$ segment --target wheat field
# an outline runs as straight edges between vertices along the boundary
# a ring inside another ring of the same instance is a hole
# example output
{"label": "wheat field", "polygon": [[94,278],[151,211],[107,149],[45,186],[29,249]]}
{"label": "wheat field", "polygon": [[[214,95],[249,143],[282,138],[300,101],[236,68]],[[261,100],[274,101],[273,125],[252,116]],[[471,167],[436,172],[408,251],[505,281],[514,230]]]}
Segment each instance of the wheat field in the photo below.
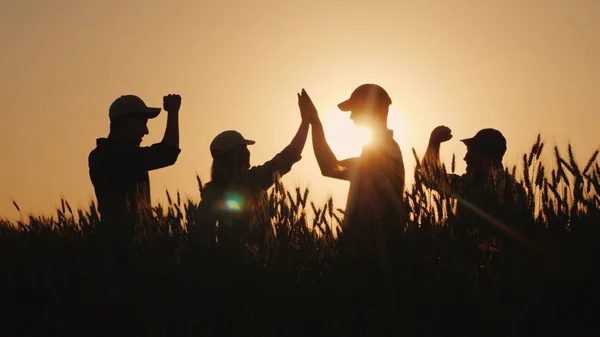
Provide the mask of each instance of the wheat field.
{"label": "wheat field", "polygon": [[[591,327],[596,295],[591,276],[598,263],[597,237],[600,232],[600,163],[597,150],[586,161],[578,162],[570,145],[564,150],[552,148],[553,161],[542,162],[542,153],[547,150],[539,135],[530,152],[506,172],[525,190],[525,208],[517,210],[506,204],[497,209],[463,217],[457,211],[459,201],[442,196],[425,187],[419,173],[403,197],[408,210],[408,220],[390,241],[387,263],[383,266],[340,254],[339,243],[343,213],[331,199],[321,206],[310,201],[310,191],[276,184],[268,193],[256,231],[242,245],[228,246],[211,242],[194,230],[199,222],[198,200],[182,200],[179,193],[168,194],[168,204],[154,206],[155,215],[136,228],[133,242],[110,242],[94,234],[101,224],[95,203],[84,209],[73,209],[65,199],[53,218],[31,216],[15,222],[0,219],[0,247],[2,259],[0,285],[3,307],[2,326],[3,336],[63,335],[96,336],[118,335],[139,336],[523,336],[576,335]],[[457,235],[458,228],[474,221],[478,226],[464,235]],[[454,161],[448,171],[454,171]]]}

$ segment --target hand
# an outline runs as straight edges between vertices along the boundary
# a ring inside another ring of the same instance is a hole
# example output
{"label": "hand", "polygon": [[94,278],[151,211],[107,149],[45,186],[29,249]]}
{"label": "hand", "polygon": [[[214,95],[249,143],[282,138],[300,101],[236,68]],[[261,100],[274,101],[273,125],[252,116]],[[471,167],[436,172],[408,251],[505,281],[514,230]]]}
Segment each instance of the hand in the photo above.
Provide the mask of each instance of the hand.
{"label": "hand", "polygon": [[170,112],[168,113],[174,112],[178,112],[180,108],[181,102],[181,96],[177,94],[167,94],[169,95],[163,97],[163,106],[164,110]]}
{"label": "hand", "polygon": [[451,133],[451,129],[447,127],[442,125],[435,128],[431,133],[430,139],[430,143],[438,144],[450,140],[453,136]]}
{"label": "hand", "polygon": [[298,94],[298,103],[300,110],[302,119],[311,123],[312,123],[318,120],[318,112],[312,101],[304,89],[302,89],[302,92]]}

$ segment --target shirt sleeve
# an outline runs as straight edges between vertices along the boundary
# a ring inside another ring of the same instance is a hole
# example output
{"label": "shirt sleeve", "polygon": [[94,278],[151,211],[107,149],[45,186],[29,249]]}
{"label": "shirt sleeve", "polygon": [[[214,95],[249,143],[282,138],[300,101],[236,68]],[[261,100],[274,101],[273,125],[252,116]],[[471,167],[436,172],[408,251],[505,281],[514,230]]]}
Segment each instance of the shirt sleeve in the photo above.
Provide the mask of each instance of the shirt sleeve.
{"label": "shirt sleeve", "polygon": [[97,153],[90,156],[89,160],[90,170],[97,172],[102,172],[106,173],[117,172],[121,173],[123,172],[150,171],[172,165],[175,163],[181,150],[168,144],[160,142],[147,147],[140,147],[122,152],[112,153],[114,152]]}
{"label": "shirt sleeve", "polygon": [[140,167],[141,168],[149,171],[173,165],[176,161],[181,150],[180,149],[165,143],[160,142],[148,147],[139,147],[134,153],[132,159],[138,162]]}
{"label": "shirt sleeve", "polygon": [[290,171],[292,166],[302,158],[300,153],[296,149],[290,148],[284,150],[262,165],[259,165],[251,168],[246,176],[247,182],[253,189],[266,189],[273,185],[277,178],[286,174]]}

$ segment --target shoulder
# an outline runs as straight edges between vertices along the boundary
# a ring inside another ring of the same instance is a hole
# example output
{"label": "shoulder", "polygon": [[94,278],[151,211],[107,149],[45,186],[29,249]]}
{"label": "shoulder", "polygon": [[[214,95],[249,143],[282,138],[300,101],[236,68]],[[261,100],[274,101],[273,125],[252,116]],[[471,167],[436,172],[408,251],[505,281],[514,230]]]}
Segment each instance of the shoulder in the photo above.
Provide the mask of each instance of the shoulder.
{"label": "shoulder", "polygon": [[103,157],[107,156],[107,149],[104,143],[106,139],[104,138],[100,138],[96,140],[96,147],[90,151],[89,155],[88,156],[88,162],[89,166],[93,166],[97,163],[102,160]]}
{"label": "shoulder", "polygon": [[91,150],[88,155],[88,162],[91,163],[98,155],[98,148],[95,148]]}
{"label": "shoulder", "polygon": [[215,194],[216,188],[215,184],[211,181],[210,181],[204,185],[201,192],[201,198],[204,199],[205,199]]}
{"label": "shoulder", "polygon": [[456,188],[459,189],[461,188],[465,185],[467,178],[466,174],[461,175],[453,174],[447,174],[448,178],[450,182],[452,188]]}
{"label": "shoulder", "polygon": [[200,204],[204,206],[212,209],[218,202],[224,193],[224,189],[218,186],[211,182],[208,182],[203,188],[201,194],[201,200]]}

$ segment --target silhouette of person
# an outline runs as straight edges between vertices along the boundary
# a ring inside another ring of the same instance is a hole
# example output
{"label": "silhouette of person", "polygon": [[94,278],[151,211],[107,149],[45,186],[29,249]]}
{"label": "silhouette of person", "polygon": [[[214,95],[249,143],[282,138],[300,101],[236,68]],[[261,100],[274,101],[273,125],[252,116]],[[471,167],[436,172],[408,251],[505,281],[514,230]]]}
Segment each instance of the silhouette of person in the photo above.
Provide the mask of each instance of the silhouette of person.
{"label": "silhouette of person", "polygon": [[[303,89],[301,99],[301,107],[306,110],[305,115],[309,116],[312,128],[313,149],[323,176],[349,181],[350,185],[342,226],[343,236],[354,242],[368,245],[367,250],[375,249],[373,245],[377,246],[378,254],[384,254],[392,224],[397,225],[405,218],[403,199],[405,183],[405,172],[402,153],[397,143],[393,138],[393,131],[387,128],[388,111],[392,101],[387,92],[377,84],[363,84],[356,88],[348,99],[337,106],[343,111],[351,111],[350,118],[357,126],[371,128],[372,140],[363,146],[360,157],[338,160],[326,141],[323,128],[316,109],[308,94]],[[402,227],[396,226],[397,231]]]}
{"label": "silhouette of person", "polygon": [[505,186],[505,174],[502,160],[507,148],[505,138],[499,130],[489,128],[480,130],[474,137],[461,140],[467,147],[467,152],[464,158],[467,165],[465,175],[448,174],[447,180],[440,176],[441,166],[439,156],[441,143],[448,141],[453,137],[449,128],[445,126],[438,126],[432,131],[427,149],[422,161],[424,173],[428,174],[428,179],[424,182],[443,193],[450,195],[459,196],[472,201],[483,193],[494,196],[496,200],[501,201]]}
{"label": "silhouette of person", "polygon": [[154,170],[173,165],[176,161],[180,152],[179,143],[179,111],[182,97],[173,93],[163,97],[163,107],[168,113],[166,129],[162,141],[147,147],[141,147],[142,138],[149,133],[147,121],[158,116],[162,108],[157,107],[148,107],[140,97],[133,95],[124,95],[116,99],[109,108],[110,130],[108,137],[97,139],[97,147],[90,152],[88,160],[90,176],[98,203],[98,208],[102,218],[103,222],[118,223],[126,222],[124,217],[138,216],[143,217],[152,214],[149,177],[148,171]]}
{"label": "silhouette of person", "polygon": [[[352,279],[352,283],[361,285],[351,290],[341,290],[342,298],[359,303],[367,312],[382,305],[386,306],[389,317],[395,317],[397,297],[394,287],[394,272],[398,256],[395,250],[400,247],[396,240],[403,234],[406,215],[403,199],[405,184],[405,172],[402,153],[398,144],[393,138],[393,131],[386,126],[391,98],[383,88],[375,84],[363,84],[356,88],[347,100],[337,105],[341,111],[350,111],[350,118],[358,127],[367,127],[371,130],[372,140],[363,145],[360,157],[338,160],[327,143],[318,113],[307,93],[303,89],[301,99],[301,107],[311,122],[314,153],[323,176],[349,181],[350,183],[341,234],[338,240],[341,259],[338,268],[340,280]],[[356,313],[350,320],[357,323],[366,318],[361,313]],[[347,283],[341,282],[342,287]]]}
{"label": "silhouette of person", "polygon": [[[303,117],[296,134],[288,146],[270,160],[261,165],[251,167],[249,145],[254,145],[255,141],[246,139],[238,132],[234,130],[227,130],[217,135],[210,144],[210,150],[213,161],[211,169],[211,179],[202,189],[199,215],[201,224],[200,229],[202,234],[210,244],[214,242],[216,231],[218,226],[219,241],[224,241],[231,238],[237,242],[244,239],[257,224],[264,224],[264,221],[254,221],[259,211],[266,206],[266,191],[282,176],[289,172],[294,164],[300,160],[308,134],[309,122]],[[269,231],[269,227],[257,229]]]}
{"label": "silhouette of person", "polygon": [[453,137],[450,129],[445,126],[438,126],[432,131],[427,149],[422,161],[421,171],[424,177],[423,184],[449,197],[458,198],[457,215],[461,221],[460,233],[467,229],[485,229],[478,225],[482,218],[481,212],[485,212],[484,218],[495,217],[504,217],[509,213],[519,212],[525,210],[525,191],[505,171],[502,161],[507,148],[506,139],[500,131],[490,128],[480,130],[473,137],[461,140],[467,147],[467,152],[464,158],[467,165],[465,175],[447,174],[444,178],[439,156],[441,143],[448,141]]}

